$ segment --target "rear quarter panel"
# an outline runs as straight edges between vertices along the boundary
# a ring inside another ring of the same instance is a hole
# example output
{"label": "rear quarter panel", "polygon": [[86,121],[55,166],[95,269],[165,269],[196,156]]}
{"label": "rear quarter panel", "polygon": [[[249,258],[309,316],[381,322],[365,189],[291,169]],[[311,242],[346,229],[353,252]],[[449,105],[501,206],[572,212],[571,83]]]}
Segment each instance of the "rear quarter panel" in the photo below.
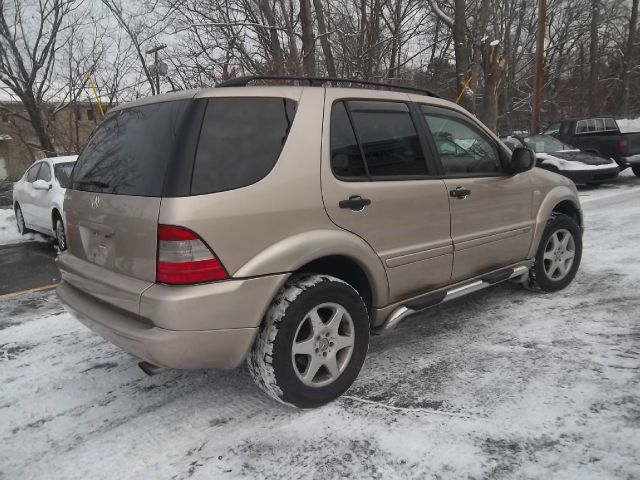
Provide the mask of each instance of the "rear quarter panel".
{"label": "rear quarter panel", "polygon": [[[324,88],[304,88],[298,97],[292,97],[292,90],[273,91],[275,96],[282,95],[299,101],[294,122],[280,157],[272,171],[257,183],[235,190],[195,196],[163,199],[160,210],[159,223],[181,225],[191,229],[202,237],[220,259],[231,276],[238,278],[245,278],[293,271],[308,262],[329,255],[346,255],[365,265],[373,285],[375,303],[386,301],[388,290],[385,273],[379,258],[364,241],[334,225],[327,216],[322,199],[320,174],[324,104]],[[214,93],[221,96],[244,95],[252,90],[225,88]],[[264,90],[258,90],[256,94],[264,96]]]}

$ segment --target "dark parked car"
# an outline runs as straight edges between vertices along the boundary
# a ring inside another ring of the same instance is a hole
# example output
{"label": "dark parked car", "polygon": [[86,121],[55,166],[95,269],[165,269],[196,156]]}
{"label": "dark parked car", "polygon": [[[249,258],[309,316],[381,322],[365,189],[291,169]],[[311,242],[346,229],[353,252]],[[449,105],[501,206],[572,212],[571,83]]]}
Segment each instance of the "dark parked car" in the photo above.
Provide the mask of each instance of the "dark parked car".
{"label": "dark parked car", "polygon": [[587,118],[557,121],[550,124],[543,133],[551,135],[565,143],[584,151],[588,150],[605,157],[613,158],[618,164],[621,170],[631,167],[636,176],[640,176],[640,132],[622,133],[616,121],[612,118]]}
{"label": "dark parked car", "polygon": [[536,153],[536,163],[538,167],[557,173],[569,178],[576,184],[591,185],[598,184],[615,179],[620,171],[618,165],[611,159],[602,157],[590,152],[581,151],[570,146],[549,135],[540,134],[528,137],[511,136],[501,137],[504,143],[512,150],[517,147],[528,147]]}

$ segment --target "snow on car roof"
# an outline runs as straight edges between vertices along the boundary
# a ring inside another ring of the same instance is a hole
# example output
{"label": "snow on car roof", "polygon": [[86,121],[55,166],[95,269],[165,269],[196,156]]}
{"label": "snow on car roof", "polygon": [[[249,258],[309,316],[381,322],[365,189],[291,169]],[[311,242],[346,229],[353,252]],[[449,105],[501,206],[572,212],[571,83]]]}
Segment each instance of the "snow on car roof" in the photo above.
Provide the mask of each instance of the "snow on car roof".
{"label": "snow on car roof", "polygon": [[66,155],[68,156],[49,157],[49,160],[54,164],[69,162],[74,162],[78,159],[78,155]]}

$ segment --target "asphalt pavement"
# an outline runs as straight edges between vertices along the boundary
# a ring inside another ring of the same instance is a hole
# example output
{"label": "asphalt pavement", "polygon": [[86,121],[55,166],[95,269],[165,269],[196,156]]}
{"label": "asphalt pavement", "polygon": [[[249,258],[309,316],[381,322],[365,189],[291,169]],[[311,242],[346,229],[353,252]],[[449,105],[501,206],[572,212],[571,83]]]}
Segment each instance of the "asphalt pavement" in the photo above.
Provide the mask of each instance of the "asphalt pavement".
{"label": "asphalt pavement", "polygon": [[0,246],[0,296],[35,289],[39,289],[57,284],[61,278],[55,261],[56,255],[55,247],[50,243],[33,241],[11,245]]}

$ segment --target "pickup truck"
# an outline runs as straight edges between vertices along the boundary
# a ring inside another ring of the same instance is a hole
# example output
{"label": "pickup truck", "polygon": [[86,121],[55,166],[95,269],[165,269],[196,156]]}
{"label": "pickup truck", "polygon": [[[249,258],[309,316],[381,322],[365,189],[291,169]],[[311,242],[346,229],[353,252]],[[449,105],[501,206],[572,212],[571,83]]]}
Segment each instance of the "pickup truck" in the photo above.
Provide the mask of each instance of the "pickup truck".
{"label": "pickup truck", "polygon": [[584,151],[590,151],[599,155],[612,158],[617,162],[621,170],[631,167],[636,176],[640,176],[640,132],[634,132],[622,133],[616,121],[612,118],[599,117],[597,118],[585,118],[557,121],[550,123],[543,133],[551,135],[565,143]]}

